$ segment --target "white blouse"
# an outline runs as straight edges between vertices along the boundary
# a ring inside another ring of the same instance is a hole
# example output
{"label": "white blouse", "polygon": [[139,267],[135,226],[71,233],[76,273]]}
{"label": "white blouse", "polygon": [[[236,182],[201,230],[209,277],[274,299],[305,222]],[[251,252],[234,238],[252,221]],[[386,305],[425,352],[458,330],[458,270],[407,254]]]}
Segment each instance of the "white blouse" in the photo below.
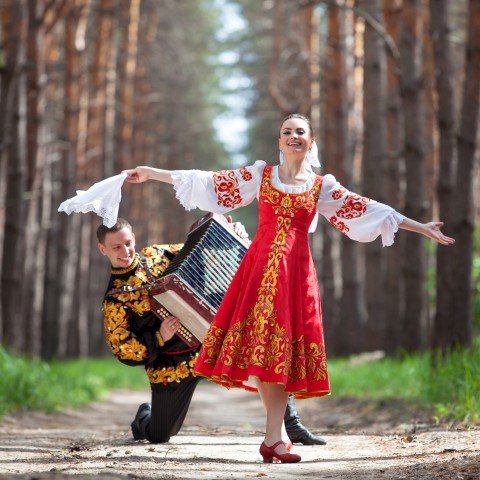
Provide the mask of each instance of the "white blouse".
{"label": "white blouse", "polygon": [[[388,206],[349,191],[340,185],[333,175],[328,174],[323,177],[319,200],[316,207],[317,213],[309,229],[310,233],[315,231],[319,212],[335,227],[354,240],[362,242],[371,242],[381,235],[383,246],[393,245],[395,233],[405,217]],[[177,170],[171,172],[176,197],[187,210],[198,208],[202,210],[223,214],[249,204],[256,198],[258,199],[263,172],[266,162],[259,160],[252,165],[235,170],[226,170],[218,172],[195,170]],[[278,165],[272,168],[272,187],[285,193],[296,194],[304,193],[312,187],[316,177],[315,172],[311,173],[305,183],[299,186],[284,185],[278,177]]]}

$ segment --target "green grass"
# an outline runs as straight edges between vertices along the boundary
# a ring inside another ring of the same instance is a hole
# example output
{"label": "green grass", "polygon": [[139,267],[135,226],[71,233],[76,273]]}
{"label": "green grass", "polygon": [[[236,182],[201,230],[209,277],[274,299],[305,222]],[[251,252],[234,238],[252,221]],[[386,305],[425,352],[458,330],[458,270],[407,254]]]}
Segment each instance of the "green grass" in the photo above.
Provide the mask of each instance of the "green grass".
{"label": "green grass", "polygon": [[333,396],[351,396],[376,400],[385,399],[403,399],[425,408],[431,409],[438,420],[443,419],[475,423],[480,422],[480,336],[470,349],[452,351],[444,357],[433,352],[429,352],[412,355],[403,355],[397,358],[385,358],[381,360],[355,365],[351,360],[337,359],[329,362],[329,375],[331,380]]}
{"label": "green grass", "polygon": [[[357,364],[350,359],[333,359],[328,363],[333,395],[337,397],[348,396],[376,400],[403,399],[414,405],[431,410],[439,421],[443,419],[473,423],[480,423],[480,336],[470,349],[452,351],[443,358],[431,352],[389,358]],[[67,406],[74,407],[96,400],[109,390],[115,388],[139,389],[148,391],[149,385],[142,367],[133,368],[123,365],[112,357],[107,359],[46,362],[32,360],[10,354],[0,347],[0,415],[21,409],[32,409],[52,412]]]}
{"label": "green grass", "polygon": [[100,398],[102,394],[113,388],[149,389],[149,383],[142,368],[130,368],[113,359],[64,361],[60,362],[45,362],[12,355],[0,347],[0,415],[21,409],[30,409],[50,412],[58,410],[66,406],[74,407],[82,405]]}

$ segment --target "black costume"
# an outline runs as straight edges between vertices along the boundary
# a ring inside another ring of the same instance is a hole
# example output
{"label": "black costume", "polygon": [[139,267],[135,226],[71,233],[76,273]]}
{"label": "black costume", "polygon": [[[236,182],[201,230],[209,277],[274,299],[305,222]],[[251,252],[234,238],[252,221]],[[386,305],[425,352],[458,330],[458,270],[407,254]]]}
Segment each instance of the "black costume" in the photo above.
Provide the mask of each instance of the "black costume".
{"label": "black costume", "polygon": [[[151,312],[148,291],[145,287],[151,284],[150,275],[155,278],[161,276],[171,260],[183,245],[177,244],[171,245],[154,245],[143,249],[141,255],[137,253],[133,262],[127,269],[112,268],[108,289],[103,302],[105,336],[110,350],[121,362],[131,366],[144,365],[151,386],[152,398],[151,404],[141,404],[131,428],[135,439],[146,439],[153,443],[166,442],[179,431],[184,421],[193,394],[199,379],[192,374],[198,352],[197,348],[191,348],[175,335],[169,340],[165,342],[160,334],[161,321]],[[148,269],[144,265],[145,261]]]}

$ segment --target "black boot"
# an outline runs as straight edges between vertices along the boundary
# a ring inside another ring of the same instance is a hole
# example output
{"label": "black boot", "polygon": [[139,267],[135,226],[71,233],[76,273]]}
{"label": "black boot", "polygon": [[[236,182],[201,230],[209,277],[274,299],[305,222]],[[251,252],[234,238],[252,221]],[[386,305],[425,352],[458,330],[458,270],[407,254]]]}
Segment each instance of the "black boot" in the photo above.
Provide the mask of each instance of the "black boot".
{"label": "black boot", "polygon": [[142,440],[146,439],[146,428],[149,423],[151,412],[151,403],[144,403],[139,406],[134,420],[131,424],[131,428],[133,436],[135,440]]}
{"label": "black boot", "polygon": [[300,418],[296,410],[295,398],[291,394],[288,399],[284,420],[287,433],[292,443],[301,443],[305,445],[326,445],[326,440],[313,434],[301,423]]}

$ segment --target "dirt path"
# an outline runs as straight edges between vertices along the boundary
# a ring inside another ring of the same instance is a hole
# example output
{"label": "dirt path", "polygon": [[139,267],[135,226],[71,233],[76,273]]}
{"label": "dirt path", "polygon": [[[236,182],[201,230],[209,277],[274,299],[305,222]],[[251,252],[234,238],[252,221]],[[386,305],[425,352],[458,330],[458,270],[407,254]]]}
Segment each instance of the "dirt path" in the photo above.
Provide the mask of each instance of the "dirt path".
{"label": "dirt path", "polygon": [[236,390],[229,391],[202,381],[196,392],[183,430],[170,443],[154,445],[142,442],[134,442],[128,428],[139,403],[149,400],[148,393],[142,394],[126,391],[112,392],[105,400],[79,410],[50,415],[24,412],[7,417],[0,427],[0,479],[38,479],[91,478],[97,476],[103,479],[228,479],[269,478],[274,480],[312,478],[348,480],[359,479],[471,480],[480,478],[480,428],[456,428],[436,427],[413,415],[402,404],[373,404],[331,397],[297,402],[304,423],[327,438],[328,446],[295,446],[294,451],[303,457],[300,464],[262,464],[258,449],[262,437],[263,421],[261,405],[256,395]]}

